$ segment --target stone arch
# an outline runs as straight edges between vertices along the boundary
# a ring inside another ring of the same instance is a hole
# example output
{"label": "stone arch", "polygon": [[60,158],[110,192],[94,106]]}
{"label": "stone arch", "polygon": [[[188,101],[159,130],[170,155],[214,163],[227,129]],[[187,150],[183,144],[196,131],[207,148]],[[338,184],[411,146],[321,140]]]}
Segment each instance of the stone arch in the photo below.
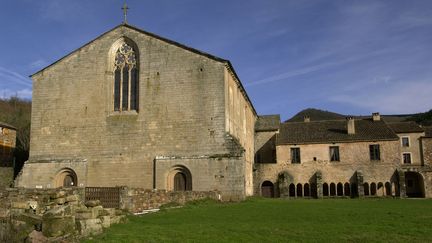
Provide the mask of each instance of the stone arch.
{"label": "stone arch", "polygon": [[274,184],[270,181],[264,181],[261,186],[261,196],[269,198],[271,198],[275,197],[274,192]]}
{"label": "stone arch", "polygon": [[297,189],[297,197],[302,197],[303,195],[303,189],[302,184],[298,183],[296,187]]}
{"label": "stone arch", "polygon": [[343,196],[343,184],[339,182],[337,185],[337,196]]}
{"label": "stone arch", "polygon": [[369,185],[367,182],[363,184],[364,190],[364,194],[365,196],[369,196],[370,194],[369,189]]}
{"label": "stone arch", "polygon": [[405,181],[406,193],[407,197],[425,197],[424,184],[424,180],[421,174],[417,172],[407,171],[409,172],[405,172]]}
{"label": "stone arch", "polygon": [[399,190],[398,183],[394,181],[393,183],[392,181],[392,192],[391,190],[392,196],[398,196],[400,195]]}
{"label": "stone arch", "polygon": [[336,196],[336,187],[335,183],[331,183],[330,186],[330,196]]}
{"label": "stone arch", "polygon": [[347,196],[351,196],[350,187],[350,185],[347,181],[344,185],[344,195]]}
{"label": "stone arch", "polygon": [[372,182],[370,185],[370,195],[372,196],[376,196],[377,194],[377,190],[376,183]]}
{"label": "stone arch", "polygon": [[78,179],[77,175],[73,169],[69,168],[63,168],[56,173],[54,180],[54,186],[57,187],[73,187],[78,185]]}
{"label": "stone arch", "polygon": [[357,197],[359,193],[358,194],[359,189],[357,185],[358,184],[354,182],[350,184],[351,191],[350,189],[351,198],[352,197]]}
{"label": "stone arch", "polygon": [[172,167],[168,174],[167,181],[167,189],[173,191],[191,191],[192,189],[192,175],[189,169],[186,167],[182,165],[177,165]]}
{"label": "stone arch", "polygon": [[310,191],[310,187],[308,183],[305,183],[304,186],[304,197],[310,197],[311,195]]}
{"label": "stone arch", "polygon": [[377,195],[380,196],[385,196],[385,191],[384,184],[381,182],[380,181],[377,185]]}
{"label": "stone arch", "polygon": [[323,186],[323,196],[329,196],[329,187],[327,183],[324,183]]}
{"label": "stone arch", "polygon": [[385,185],[385,195],[388,196],[392,196],[392,187],[390,182],[386,182]]}
{"label": "stone arch", "polygon": [[317,184],[315,183],[311,183],[310,186],[310,191],[311,195],[310,196],[314,198],[317,198],[318,197]]}
{"label": "stone arch", "polygon": [[294,184],[292,182],[289,186],[289,196],[291,197],[295,197],[296,195],[296,188]]}

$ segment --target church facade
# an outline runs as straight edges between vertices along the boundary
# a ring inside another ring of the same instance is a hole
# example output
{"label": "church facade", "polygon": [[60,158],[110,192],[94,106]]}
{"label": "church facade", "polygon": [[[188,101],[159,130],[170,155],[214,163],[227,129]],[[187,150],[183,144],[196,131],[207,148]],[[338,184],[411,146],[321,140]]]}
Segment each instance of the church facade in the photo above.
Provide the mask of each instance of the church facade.
{"label": "church facade", "polygon": [[65,186],[127,186],[153,189],[206,191],[218,190],[225,199],[236,199],[253,194],[252,170],[254,155],[254,127],[257,114],[244,89],[229,61],[207,54],[123,23],[58,61],[33,75],[33,99],[30,156],[16,182],[17,186],[42,188]]}
{"label": "church facade", "polygon": [[[307,120],[303,123],[281,123],[278,115],[259,117],[230,62],[123,23],[33,75],[33,95],[30,156],[15,182],[17,187],[48,188],[67,186],[94,187],[124,186],[162,190],[185,191],[220,191],[223,200],[236,200],[253,195],[276,197],[303,197],[384,195],[401,196],[407,195],[432,197],[431,148],[431,143],[423,129],[415,125],[401,129],[402,125],[390,125],[380,119],[378,113],[369,119],[319,122]],[[401,145],[410,137],[411,147]]]}

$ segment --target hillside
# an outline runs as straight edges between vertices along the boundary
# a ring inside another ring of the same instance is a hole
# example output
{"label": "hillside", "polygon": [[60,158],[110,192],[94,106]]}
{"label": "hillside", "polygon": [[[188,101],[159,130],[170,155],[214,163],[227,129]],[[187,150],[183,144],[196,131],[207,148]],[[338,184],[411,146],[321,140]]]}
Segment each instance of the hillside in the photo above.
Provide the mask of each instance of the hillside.
{"label": "hillside", "polygon": [[346,116],[341,114],[336,113],[313,108],[309,108],[304,110],[303,110],[298,113],[288,120],[285,122],[301,122],[303,121],[305,116],[309,116],[311,121],[330,120],[334,120],[345,119]]}
{"label": "hillside", "polygon": [[28,159],[30,140],[30,132],[31,110],[31,101],[21,99],[16,97],[12,97],[8,99],[0,99],[0,121],[9,124],[13,126],[17,129],[17,137],[15,153],[16,160],[16,164],[15,171],[19,171],[24,162]]}
{"label": "hillside", "polygon": [[[300,122],[304,120],[304,116],[309,116],[311,121],[334,120],[345,119],[346,115],[341,114],[333,112],[312,108],[307,109],[303,110],[298,113],[291,118],[284,122]],[[389,122],[414,121],[420,125],[428,126],[432,126],[432,109],[427,112],[412,114],[404,114],[382,115],[383,120]],[[366,115],[364,116],[356,116],[356,118],[367,118],[372,115]]]}

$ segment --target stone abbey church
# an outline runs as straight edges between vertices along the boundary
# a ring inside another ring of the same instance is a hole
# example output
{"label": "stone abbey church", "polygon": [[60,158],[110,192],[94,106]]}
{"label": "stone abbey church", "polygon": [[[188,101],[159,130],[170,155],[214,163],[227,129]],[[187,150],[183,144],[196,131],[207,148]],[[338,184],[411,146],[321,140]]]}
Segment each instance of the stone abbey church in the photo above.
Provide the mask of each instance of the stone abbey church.
{"label": "stone abbey church", "polygon": [[397,196],[432,197],[432,133],[413,123],[388,123],[375,113],[373,117],[328,121],[313,121],[306,117],[304,122],[281,122],[278,115],[259,116],[230,62],[123,23],[93,40],[33,75],[33,99],[30,156],[15,182],[17,187],[48,188],[67,186],[90,187],[108,187],[121,186],[174,191],[220,191],[223,200],[236,200],[253,195],[272,197],[381,196]]}

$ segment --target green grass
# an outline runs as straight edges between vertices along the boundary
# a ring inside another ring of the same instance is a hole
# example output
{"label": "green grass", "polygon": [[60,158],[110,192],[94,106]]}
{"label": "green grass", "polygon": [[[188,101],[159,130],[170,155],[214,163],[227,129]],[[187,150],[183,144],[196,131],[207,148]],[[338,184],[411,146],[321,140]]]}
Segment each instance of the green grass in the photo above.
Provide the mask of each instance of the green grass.
{"label": "green grass", "polygon": [[157,213],[140,216],[131,216],[128,223],[113,226],[101,235],[86,242],[285,242],[289,241],[304,242],[406,242],[432,242],[432,200],[362,199],[289,200],[253,198],[239,203],[219,203],[208,201],[190,204],[182,208],[163,210]]}

